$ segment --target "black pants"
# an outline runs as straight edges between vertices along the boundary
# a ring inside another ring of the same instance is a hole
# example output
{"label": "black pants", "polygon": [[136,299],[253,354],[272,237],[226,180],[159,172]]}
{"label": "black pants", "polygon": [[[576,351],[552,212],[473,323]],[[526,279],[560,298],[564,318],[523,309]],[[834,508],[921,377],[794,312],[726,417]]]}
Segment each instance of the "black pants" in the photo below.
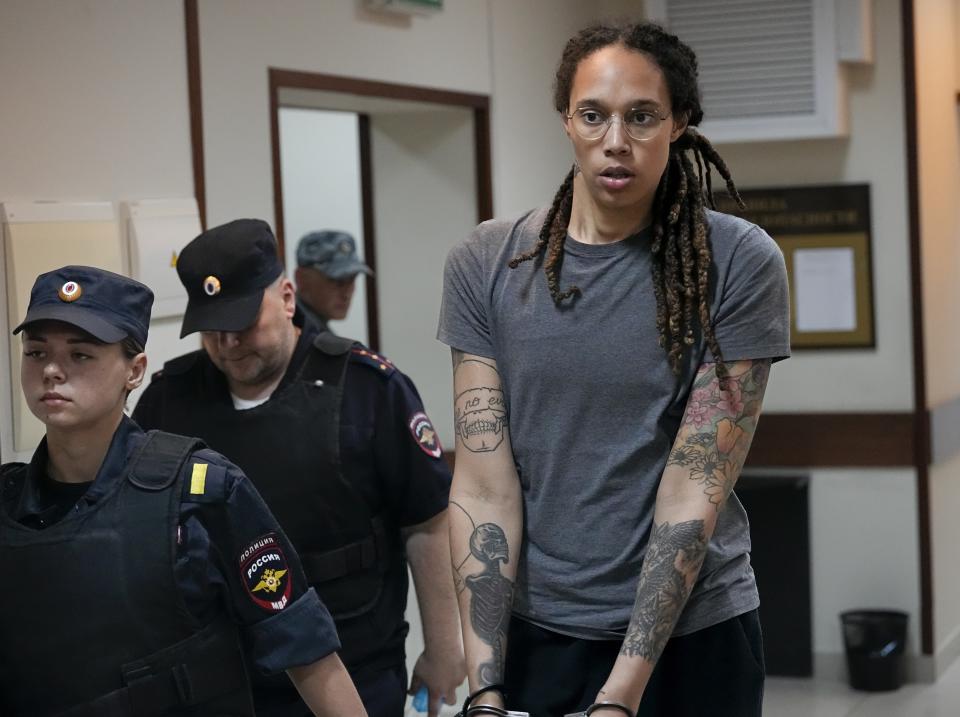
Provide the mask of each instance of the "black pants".
{"label": "black pants", "polygon": [[[351,675],[357,690],[369,717],[402,717],[406,698],[406,668],[403,664],[393,667],[388,667],[372,672],[363,672]],[[254,696],[257,717],[312,717],[312,714],[291,683],[281,688],[255,691]]]}
{"label": "black pants", "polygon": [[[652,674],[637,713],[637,717],[761,717],[764,677],[762,638],[757,611],[752,611],[697,632],[669,640]],[[507,706],[511,709],[528,711],[532,717],[557,717],[586,708],[593,702],[608,676],[619,653],[621,642],[584,640],[556,634],[515,618],[510,626],[505,671]]]}

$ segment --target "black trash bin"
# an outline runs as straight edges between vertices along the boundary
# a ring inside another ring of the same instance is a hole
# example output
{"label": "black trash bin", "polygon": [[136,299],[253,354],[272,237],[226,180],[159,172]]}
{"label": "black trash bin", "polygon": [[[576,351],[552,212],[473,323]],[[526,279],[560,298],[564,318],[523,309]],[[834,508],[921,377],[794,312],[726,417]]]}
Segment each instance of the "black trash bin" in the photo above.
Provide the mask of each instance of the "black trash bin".
{"label": "black trash bin", "polygon": [[869,691],[884,691],[895,690],[903,685],[905,674],[904,655],[906,644],[908,616],[905,612],[884,610],[858,610],[845,612],[840,615],[850,684],[855,689]]}

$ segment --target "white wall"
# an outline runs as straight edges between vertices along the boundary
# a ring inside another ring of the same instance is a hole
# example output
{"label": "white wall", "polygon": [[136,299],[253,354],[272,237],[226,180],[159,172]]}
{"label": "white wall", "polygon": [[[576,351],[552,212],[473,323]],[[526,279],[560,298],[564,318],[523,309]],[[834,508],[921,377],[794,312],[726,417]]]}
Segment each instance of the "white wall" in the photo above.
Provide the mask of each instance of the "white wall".
{"label": "white wall", "polygon": [[921,236],[924,301],[924,331],[928,403],[933,407],[960,396],[960,374],[955,357],[960,348],[960,333],[949,329],[955,322],[955,308],[960,299],[960,286],[957,281],[960,269],[960,209],[957,199],[960,194],[960,124],[958,120],[957,83],[953,65],[944,59],[954,56],[960,18],[956,13],[954,0],[926,0],[915,4],[917,83],[917,114]]}
{"label": "white wall", "polygon": [[372,164],[374,168],[374,199],[376,228],[381,341],[383,352],[414,380],[446,449],[453,450],[452,384],[449,349],[435,340],[436,307],[442,288],[443,265],[449,248],[476,224],[474,157],[472,112],[463,108],[425,113],[379,114],[371,116]]}
{"label": "white wall", "polygon": [[[642,3],[610,0],[595,4],[568,0],[448,0],[442,12],[434,16],[396,19],[360,9],[359,3],[340,0],[283,0],[281,13],[275,5],[248,1],[200,0],[200,24],[208,212],[212,224],[243,215],[273,219],[267,67],[285,68],[492,95],[494,206],[498,215],[514,213],[549,201],[570,165],[570,153],[550,99],[553,74],[565,40],[576,30],[601,16],[639,14]],[[529,171],[530,161],[537,163],[536,172]]]}
{"label": "white wall", "polygon": [[752,187],[866,182],[871,184],[873,281],[876,324],[876,349],[815,351],[796,351],[791,359],[775,367],[765,401],[766,411],[908,411],[913,409],[908,230],[907,221],[902,53],[899,0],[875,0],[874,12],[876,63],[872,68],[856,68],[849,73],[850,137],[845,139],[727,145],[717,146],[739,186]]}
{"label": "white wall", "polygon": [[268,82],[268,67],[283,68],[482,93],[490,92],[486,3],[461,1],[448,3],[443,12],[431,17],[393,20],[390,16],[371,14],[359,8],[359,3],[336,0],[283,0],[282,4],[226,0],[201,0],[199,4],[208,220],[213,225],[241,216],[259,217],[274,223]]}
{"label": "white wall", "polygon": [[[346,232],[355,238],[359,258],[364,259],[364,241],[360,179],[358,116],[354,113],[281,107],[279,113],[281,167],[285,237],[285,263],[287,276],[293,279],[297,265],[296,254],[299,241],[307,232],[329,229]],[[369,343],[367,325],[366,276],[361,274],[357,276],[355,292],[349,312],[344,320],[330,321],[330,328],[338,334]]]}
{"label": "white wall", "polygon": [[[924,335],[928,402],[932,408],[960,399],[960,370],[955,357],[960,348],[960,335],[956,330],[956,308],[960,300],[960,204],[960,123],[958,119],[957,89],[960,78],[954,65],[944,60],[957,55],[960,15],[955,0],[926,0],[915,4],[918,146],[922,269],[923,273]],[[934,625],[936,650],[956,654],[960,649],[960,569],[953,546],[960,545],[960,524],[956,517],[960,509],[960,455],[955,454],[930,468],[930,497],[933,549]]]}
{"label": "white wall", "polygon": [[864,608],[901,609],[909,614],[909,650],[916,655],[919,651],[920,615],[918,528],[915,471],[911,469],[890,469],[828,470],[812,471],[810,487],[810,528],[813,599],[813,645],[815,653],[838,654],[844,652],[838,614],[845,610]]}
{"label": "white wall", "polygon": [[[73,199],[110,200],[193,196],[183,10],[183,3],[145,0],[4,0],[0,17],[0,65],[4,70],[0,151],[0,200]],[[178,342],[179,320],[154,321],[147,350],[151,370],[158,369],[165,359],[194,348],[195,341]],[[10,391],[19,391],[19,381],[7,381],[8,332],[3,329],[0,346],[0,430],[10,430]],[[0,313],[0,330],[5,327],[6,307]],[[5,453],[2,460],[29,458]]]}
{"label": "white wall", "polygon": [[931,514],[931,528],[935,651],[960,648],[955,641],[960,640],[960,571],[957,558],[957,551],[960,544],[960,522],[957,518],[960,507],[960,454],[955,454],[951,460],[932,466],[929,477]]}
{"label": "white wall", "polygon": [[3,69],[3,130],[0,136],[0,197],[7,199],[107,199],[193,196],[193,190],[182,3],[145,0],[4,0],[0,17],[0,65]]}

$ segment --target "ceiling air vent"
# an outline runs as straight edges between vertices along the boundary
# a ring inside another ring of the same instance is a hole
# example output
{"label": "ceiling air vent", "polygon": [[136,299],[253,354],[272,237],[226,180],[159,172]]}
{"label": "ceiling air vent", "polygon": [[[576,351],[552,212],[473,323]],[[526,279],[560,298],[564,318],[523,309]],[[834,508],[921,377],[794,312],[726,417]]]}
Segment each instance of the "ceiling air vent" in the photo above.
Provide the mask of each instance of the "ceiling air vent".
{"label": "ceiling air vent", "polygon": [[[701,130],[714,142],[723,142],[831,137],[847,134],[846,95],[841,60],[866,61],[848,49],[852,41],[846,37],[869,38],[869,1],[850,0],[646,0],[651,19],[661,22],[693,48],[698,56],[705,117]],[[837,43],[844,43],[842,54]]]}

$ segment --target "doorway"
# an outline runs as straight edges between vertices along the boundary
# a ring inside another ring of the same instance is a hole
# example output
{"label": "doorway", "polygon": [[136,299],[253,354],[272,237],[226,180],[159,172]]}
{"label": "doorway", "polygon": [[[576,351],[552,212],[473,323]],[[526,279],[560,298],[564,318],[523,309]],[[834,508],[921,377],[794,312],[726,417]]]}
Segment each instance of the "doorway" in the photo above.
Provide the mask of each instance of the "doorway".
{"label": "doorway", "polygon": [[473,225],[492,216],[489,100],[486,96],[297,71],[269,69],[276,235],[289,273],[293,273],[297,240],[307,231],[318,229],[342,229],[354,235],[364,260],[376,273],[357,289],[348,319],[332,326],[337,332],[363,341],[376,351],[388,347],[393,359],[409,356],[415,365],[423,361],[418,345],[434,339],[425,322],[417,322],[412,334],[404,328],[410,311],[437,314],[443,258],[448,248],[464,237]]}

